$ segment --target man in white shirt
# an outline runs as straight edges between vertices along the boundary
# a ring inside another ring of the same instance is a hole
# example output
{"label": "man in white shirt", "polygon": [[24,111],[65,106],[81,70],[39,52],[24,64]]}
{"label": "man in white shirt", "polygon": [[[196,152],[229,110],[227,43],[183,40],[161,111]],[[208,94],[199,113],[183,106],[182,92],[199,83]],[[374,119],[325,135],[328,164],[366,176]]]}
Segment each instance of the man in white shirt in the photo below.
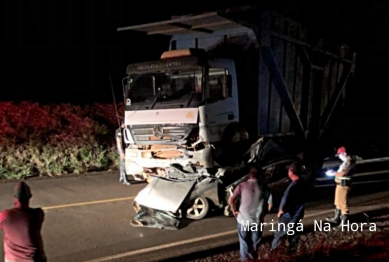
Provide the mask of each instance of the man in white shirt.
{"label": "man in white shirt", "polygon": [[[262,234],[262,228],[261,223],[263,223],[266,213],[272,209],[272,195],[268,187],[258,181],[259,171],[256,166],[252,165],[250,168],[249,179],[246,181],[241,183],[237,186],[229,200],[229,204],[232,212],[237,219],[238,223],[237,223],[240,246],[240,251],[241,261],[248,261],[248,259],[258,259],[258,249]],[[240,201],[239,210],[236,210],[235,206],[235,202],[238,197],[240,197]]]}

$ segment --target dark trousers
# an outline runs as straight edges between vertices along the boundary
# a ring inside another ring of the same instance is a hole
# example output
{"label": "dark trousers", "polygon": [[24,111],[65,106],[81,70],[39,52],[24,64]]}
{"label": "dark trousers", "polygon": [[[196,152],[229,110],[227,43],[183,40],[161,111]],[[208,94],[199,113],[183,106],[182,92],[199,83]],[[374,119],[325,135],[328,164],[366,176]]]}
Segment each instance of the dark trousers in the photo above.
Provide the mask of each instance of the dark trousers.
{"label": "dark trousers", "polygon": [[301,232],[297,231],[296,230],[297,225],[296,225],[304,216],[304,214],[298,214],[292,215],[289,213],[284,213],[279,219],[278,221],[277,230],[274,234],[274,238],[271,247],[272,251],[273,250],[279,246],[282,237],[286,235],[287,235],[287,239],[289,243],[289,248],[290,250],[294,250],[297,248],[299,240],[301,236]]}

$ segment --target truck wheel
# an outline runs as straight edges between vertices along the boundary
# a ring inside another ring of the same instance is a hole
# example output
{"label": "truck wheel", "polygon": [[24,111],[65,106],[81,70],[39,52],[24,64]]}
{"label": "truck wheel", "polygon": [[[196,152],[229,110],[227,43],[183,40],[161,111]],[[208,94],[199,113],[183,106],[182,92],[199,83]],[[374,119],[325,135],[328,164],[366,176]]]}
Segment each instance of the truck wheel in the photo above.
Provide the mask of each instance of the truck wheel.
{"label": "truck wheel", "polygon": [[243,140],[247,140],[249,139],[247,130],[244,127],[237,123],[233,123],[228,125],[223,133],[223,137],[222,140],[224,144],[226,144],[235,143]]}
{"label": "truck wheel", "polygon": [[209,201],[204,197],[198,197],[192,201],[193,205],[187,209],[187,212],[186,217],[190,219],[199,220],[205,217],[207,214],[209,210]]}

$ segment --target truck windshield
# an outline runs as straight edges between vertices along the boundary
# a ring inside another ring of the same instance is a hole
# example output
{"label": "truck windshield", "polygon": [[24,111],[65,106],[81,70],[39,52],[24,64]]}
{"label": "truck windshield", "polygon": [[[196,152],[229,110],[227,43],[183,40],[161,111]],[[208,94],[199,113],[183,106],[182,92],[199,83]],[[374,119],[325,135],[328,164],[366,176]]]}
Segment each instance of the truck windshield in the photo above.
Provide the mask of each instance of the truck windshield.
{"label": "truck windshield", "polygon": [[202,67],[194,67],[192,68],[187,68],[180,70],[164,71],[160,71],[144,74],[134,74],[129,76],[130,86],[129,97],[131,100],[132,105],[137,104],[147,104],[154,101],[164,103],[176,102],[183,103],[190,100],[196,100],[201,99],[202,89]]}

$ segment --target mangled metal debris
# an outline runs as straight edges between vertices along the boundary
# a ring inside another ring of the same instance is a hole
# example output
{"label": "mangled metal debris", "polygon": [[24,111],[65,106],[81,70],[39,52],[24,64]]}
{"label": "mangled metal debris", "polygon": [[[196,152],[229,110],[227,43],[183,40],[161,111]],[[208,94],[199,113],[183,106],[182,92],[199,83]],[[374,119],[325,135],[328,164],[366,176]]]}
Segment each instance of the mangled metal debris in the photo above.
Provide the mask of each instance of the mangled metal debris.
{"label": "mangled metal debris", "polygon": [[204,218],[207,214],[211,206],[224,210],[224,215],[229,215],[228,208],[228,199],[231,194],[232,189],[239,183],[247,178],[247,164],[255,162],[259,167],[273,171],[272,167],[285,162],[296,160],[276,143],[271,140],[265,143],[260,139],[252,145],[243,158],[241,164],[229,167],[219,168],[213,175],[205,168],[199,168],[195,166],[182,166],[178,164],[171,165],[167,170],[164,177],[156,176],[152,178],[149,184],[138,193],[134,200],[133,206],[137,215],[132,222],[132,226],[141,226],[170,229],[175,228],[179,228],[180,223],[180,219],[186,218],[198,220]]}
{"label": "mangled metal debris", "polygon": [[132,226],[141,226],[162,229],[177,230],[180,225],[180,220],[171,216],[167,213],[156,209],[146,207],[141,205],[137,207],[138,211],[131,223]]}

